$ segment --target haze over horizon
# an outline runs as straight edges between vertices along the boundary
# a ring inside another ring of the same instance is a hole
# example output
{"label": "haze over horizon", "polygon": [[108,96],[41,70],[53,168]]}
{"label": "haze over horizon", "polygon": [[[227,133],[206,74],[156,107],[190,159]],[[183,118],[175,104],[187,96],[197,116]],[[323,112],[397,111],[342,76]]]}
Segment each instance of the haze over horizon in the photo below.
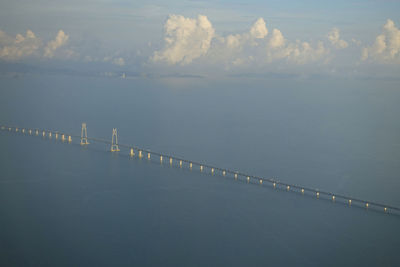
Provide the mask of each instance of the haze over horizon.
{"label": "haze over horizon", "polygon": [[1,72],[13,70],[17,72],[30,70],[48,72],[53,69],[80,72],[125,72],[146,77],[172,76],[179,77],[203,77],[226,79],[233,75],[245,77],[262,77],[270,75],[291,75],[303,77],[325,76],[362,79],[398,79],[400,68],[400,37],[398,13],[400,3],[396,1],[336,1],[328,4],[313,0],[301,1],[217,1],[133,1],[42,1],[3,1],[0,13],[0,56]]}

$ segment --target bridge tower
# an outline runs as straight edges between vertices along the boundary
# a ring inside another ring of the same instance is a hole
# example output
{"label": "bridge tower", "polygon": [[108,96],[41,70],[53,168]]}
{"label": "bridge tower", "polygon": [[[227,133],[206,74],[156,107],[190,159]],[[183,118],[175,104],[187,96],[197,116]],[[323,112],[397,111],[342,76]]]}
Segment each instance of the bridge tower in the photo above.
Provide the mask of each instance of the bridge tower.
{"label": "bridge tower", "polygon": [[111,152],[116,152],[120,151],[119,147],[118,146],[118,140],[117,129],[115,128],[113,128],[112,137]]}
{"label": "bridge tower", "polygon": [[87,145],[89,144],[87,136],[87,128],[86,123],[82,123],[81,134],[81,138],[80,145]]}

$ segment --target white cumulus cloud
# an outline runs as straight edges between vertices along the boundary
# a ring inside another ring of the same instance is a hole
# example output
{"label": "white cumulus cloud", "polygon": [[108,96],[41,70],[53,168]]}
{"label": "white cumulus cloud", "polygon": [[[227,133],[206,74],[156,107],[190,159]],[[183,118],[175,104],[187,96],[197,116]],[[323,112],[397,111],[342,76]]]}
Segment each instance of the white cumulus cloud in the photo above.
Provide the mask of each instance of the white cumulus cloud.
{"label": "white cumulus cloud", "polygon": [[278,60],[285,60],[291,63],[298,64],[304,64],[321,60],[326,59],[330,52],[325,46],[322,41],[318,41],[314,47],[308,42],[302,42],[298,40],[295,42],[287,42],[280,30],[274,29],[266,47],[267,57],[267,62],[272,62]]}
{"label": "white cumulus cloud", "polygon": [[44,57],[50,58],[54,57],[56,50],[65,45],[68,41],[69,37],[63,30],[59,30],[59,31],[55,39],[48,42],[45,48],[44,49]]}
{"label": "white cumulus cloud", "polygon": [[163,61],[172,64],[180,63],[184,65],[190,63],[195,59],[200,57],[206,54],[210,47],[211,41],[214,37],[215,31],[211,23],[206,16],[200,15],[196,19],[186,18],[180,15],[170,15],[164,26],[165,34],[165,45],[164,50],[156,51],[152,57],[153,61]]}
{"label": "white cumulus cloud", "polygon": [[274,48],[278,48],[284,46],[285,42],[285,37],[284,39],[283,35],[280,30],[276,29],[273,29],[272,35],[268,43],[269,47]]}
{"label": "white cumulus cloud", "polygon": [[18,60],[22,58],[27,57],[33,54],[40,48],[41,44],[41,40],[35,36],[35,34],[29,29],[24,36],[20,34],[16,35],[15,39],[9,36],[1,30],[0,33],[0,59],[12,61]]}
{"label": "white cumulus cloud", "polygon": [[259,18],[253,25],[250,30],[250,33],[251,37],[258,39],[261,39],[267,36],[268,32],[268,30],[266,26],[266,24],[263,18]]}
{"label": "white cumulus cloud", "polygon": [[344,40],[340,39],[340,32],[338,28],[333,28],[328,34],[328,36],[327,36],[331,44],[335,47],[339,49],[343,49],[348,47],[348,43]]}
{"label": "white cumulus cloud", "polygon": [[383,30],[381,34],[377,36],[373,45],[368,47],[364,47],[362,51],[362,60],[367,60],[376,61],[382,63],[400,63],[400,30],[396,26],[392,20],[388,19],[386,23],[383,27]]}

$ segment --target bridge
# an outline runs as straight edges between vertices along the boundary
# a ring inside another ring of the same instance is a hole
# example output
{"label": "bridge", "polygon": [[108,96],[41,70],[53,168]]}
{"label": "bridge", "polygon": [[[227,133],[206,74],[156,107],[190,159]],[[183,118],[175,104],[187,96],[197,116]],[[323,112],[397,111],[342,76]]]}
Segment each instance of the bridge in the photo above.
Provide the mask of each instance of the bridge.
{"label": "bridge", "polygon": [[202,172],[210,173],[212,175],[219,175],[225,177],[231,177],[237,180],[242,180],[248,183],[267,185],[277,190],[292,192],[321,199],[329,200],[335,203],[339,203],[351,206],[362,207],[366,209],[398,215],[400,215],[400,208],[385,204],[352,197],[327,191],[317,189],[283,182],[272,178],[267,178],[244,173],[239,171],[223,168],[170,155],[162,153],[155,152],[135,146],[118,143],[118,135],[116,127],[113,129],[111,140],[91,137],[88,137],[86,123],[82,123],[81,136],[54,130],[33,128],[26,128],[14,126],[1,125],[1,130],[21,134],[39,136],[58,139],[63,142],[72,143],[73,138],[79,140],[80,145],[87,146],[92,142],[104,143],[110,145],[110,152],[117,153],[121,152],[120,148],[125,149],[129,152],[129,157],[136,157],[141,158],[145,157],[149,160],[155,159],[161,162],[167,161],[172,166],[174,163],[181,168],[188,168],[191,170],[196,169]]}

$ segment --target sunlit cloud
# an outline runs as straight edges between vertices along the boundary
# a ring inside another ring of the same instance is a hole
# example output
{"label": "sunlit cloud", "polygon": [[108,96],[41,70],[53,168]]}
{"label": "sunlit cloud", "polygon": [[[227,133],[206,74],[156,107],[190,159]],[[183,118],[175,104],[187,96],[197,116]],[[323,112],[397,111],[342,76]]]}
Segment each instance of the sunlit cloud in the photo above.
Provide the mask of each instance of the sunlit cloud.
{"label": "sunlit cloud", "polygon": [[170,15],[164,26],[165,34],[165,45],[164,49],[155,52],[152,58],[153,62],[162,61],[172,64],[186,64],[190,63],[195,59],[200,57],[206,54],[210,47],[211,41],[214,36],[215,31],[211,23],[206,16],[200,15],[196,19],[186,18],[180,15]]}
{"label": "sunlit cloud", "polygon": [[363,61],[369,60],[370,61],[374,61],[382,63],[400,63],[400,30],[396,26],[392,20],[388,19],[385,25],[383,26],[382,33],[376,37],[373,45],[363,48],[361,57]]}
{"label": "sunlit cloud", "polygon": [[68,41],[69,37],[63,30],[59,30],[59,31],[55,39],[48,42],[45,48],[44,49],[44,57],[50,58],[54,57],[56,50],[63,46],[65,46]]}
{"label": "sunlit cloud", "polygon": [[[325,46],[322,41],[318,41],[314,45],[309,42],[297,40],[293,42],[289,42],[283,35],[279,29],[273,29],[272,34],[268,35],[268,31],[267,24],[263,18],[259,18],[250,26],[248,31],[221,36],[215,33],[215,30],[206,16],[200,16],[196,19],[188,18],[176,15],[171,15],[164,26],[165,30],[165,48],[155,52],[151,59],[154,62],[164,61],[170,64],[180,64],[185,65],[190,63],[194,63],[195,59],[203,64],[210,64],[223,66],[225,68],[232,66],[241,66],[255,62],[259,65],[268,64],[274,61],[285,61],[290,64],[304,64],[326,59],[330,52]],[[338,36],[332,36],[339,45],[344,46],[344,41],[340,40]]]}
{"label": "sunlit cloud", "polygon": [[0,59],[11,61],[15,61],[32,55],[36,53],[42,44],[41,40],[38,38],[36,36],[31,30],[27,30],[25,36],[21,34],[17,34],[15,38],[8,35],[4,32],[0,30]]}
{"label": "sunlit cloud", "polygon": [[335,48],[339,49],[343,49],[348,47],[348,43],[344,40],[340,39],[340,33],[339,29],[335,27],[328,33],[328,38],[330,42]]}

